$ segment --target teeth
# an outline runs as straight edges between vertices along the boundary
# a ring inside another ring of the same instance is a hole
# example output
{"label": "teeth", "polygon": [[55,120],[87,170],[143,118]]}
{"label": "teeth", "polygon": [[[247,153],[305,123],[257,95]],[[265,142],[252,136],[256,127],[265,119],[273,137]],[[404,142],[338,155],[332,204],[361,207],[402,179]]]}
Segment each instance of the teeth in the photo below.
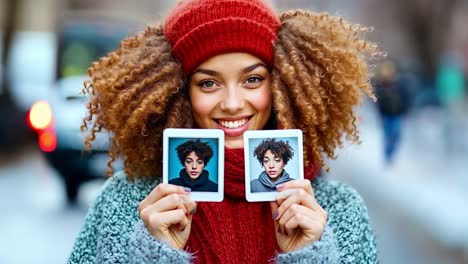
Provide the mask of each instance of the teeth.
{"label": "teeth", "polygon": [[223,127],[230,128],[237,128],[242,126],[249,120],[247,118],[243,119],[234,121],[227,121],[219,120],[219,122]]}

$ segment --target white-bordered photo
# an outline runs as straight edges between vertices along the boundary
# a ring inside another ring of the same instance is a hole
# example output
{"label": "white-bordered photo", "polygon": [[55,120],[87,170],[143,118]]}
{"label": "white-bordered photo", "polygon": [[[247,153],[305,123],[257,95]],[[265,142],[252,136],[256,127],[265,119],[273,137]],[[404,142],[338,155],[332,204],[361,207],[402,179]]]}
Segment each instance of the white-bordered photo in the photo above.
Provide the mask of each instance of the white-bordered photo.
{"label": "white-bordered photo", "polygon": [[291,130],[267,130],[245,131],[244,137],[245,177],[246,195],[246,199],[251,202],[258,201],[274,201],[278,193],[275,187],[280,184],[291,180],[304,178],[303,171],[303,149],[302,130],[293,129]]}
{"label": "white-bordered photo", "polygon": [[217,129],[165,129],[163,133],[163,182],[191,188],[191,198],[195,201],[222,201],[224,196],[224,131]]}

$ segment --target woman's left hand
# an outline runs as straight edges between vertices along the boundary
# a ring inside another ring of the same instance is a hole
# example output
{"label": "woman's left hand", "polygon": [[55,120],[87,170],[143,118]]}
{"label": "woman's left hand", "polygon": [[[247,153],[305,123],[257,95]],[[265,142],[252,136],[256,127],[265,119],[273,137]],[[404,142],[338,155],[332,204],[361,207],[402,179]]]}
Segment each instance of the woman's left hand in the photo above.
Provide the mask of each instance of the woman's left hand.
{"label": "woman's left hand", "polygon": [[309,180],[293,180],[280,185],[278,189],[279,193],[276,201],[270,202],[272,213],[272,217],[275,224],[276,236],[279,247],[284,252],[288,252],[300,249],[320,239],[324,231],[327,220],[327,213],[316,201],[311,184]]}

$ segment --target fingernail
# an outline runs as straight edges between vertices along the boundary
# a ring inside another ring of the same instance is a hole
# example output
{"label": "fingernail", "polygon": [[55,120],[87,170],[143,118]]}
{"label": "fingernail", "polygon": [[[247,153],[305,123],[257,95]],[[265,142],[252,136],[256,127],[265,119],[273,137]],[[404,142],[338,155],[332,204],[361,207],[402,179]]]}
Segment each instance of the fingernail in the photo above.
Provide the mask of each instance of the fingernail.
{"label": "fingernail", "polygon": [[277,190],[283,190],[285,188],[285,184],[283,182],[281,185],[280,183],[277,187]]}
{"label": "fingernail", "polygon": [[193,208],[190,212],[191,215],[195,214],[196,210],[196,208]]}
{"label": "fingernail", "polygon": [[187,187],[185,187],[183,188],[185,192],[191,192],[191,189]]}
{"label": "fingernail", "polygon": [[275,220],[276,220],[277,216],[278,218],[279,213],[280,212],[276,211],[272,214],[272,219]]}

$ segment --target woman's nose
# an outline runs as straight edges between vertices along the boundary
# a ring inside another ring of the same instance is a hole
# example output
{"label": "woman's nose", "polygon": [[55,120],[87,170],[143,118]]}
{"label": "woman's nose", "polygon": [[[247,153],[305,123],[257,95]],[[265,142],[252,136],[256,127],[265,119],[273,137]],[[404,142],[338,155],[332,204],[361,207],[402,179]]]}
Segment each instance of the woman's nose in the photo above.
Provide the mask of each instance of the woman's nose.
{"label": "woman's nose", "polygon": [[245,103],[242,88],[237,86],[238,85],[231,85],[226,88],[225,94],[223,99],[221,102],[220,106],[223,111],[232,112],[230,113],[235,113],[242,109],[244,107]]}

